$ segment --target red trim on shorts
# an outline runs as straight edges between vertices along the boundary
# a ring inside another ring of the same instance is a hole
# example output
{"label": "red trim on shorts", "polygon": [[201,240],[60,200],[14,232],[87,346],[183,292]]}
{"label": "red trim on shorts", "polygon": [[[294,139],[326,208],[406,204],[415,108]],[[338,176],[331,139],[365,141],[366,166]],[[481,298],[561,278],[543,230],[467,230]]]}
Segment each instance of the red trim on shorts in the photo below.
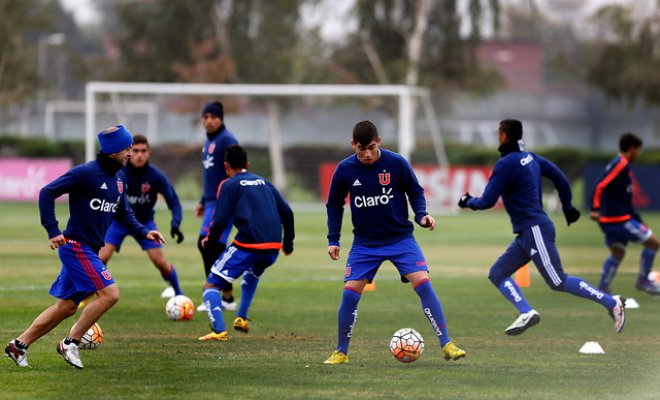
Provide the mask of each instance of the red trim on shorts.
{"label": "red trim on shorts", "polygon": [[430,281],[430,279],[429,278],[425,278],[419,282],[415,285],[414,284],[413,289],[415,289],[419,286],[426,282]]}
{"label": "red trim on shorts", "polygon": [[100,290],[104,288],[103,282],[101,278],[86,255],[85,255],[80,243],[70,241],[70,242],[78,260],[90,279],[91,279],[96,289]]}
{"label": "red trim on shorts", "polygon": [[360,295],[362,294],[362,292],[348,286],[344,286],[344,290],[349,290],[354,292]]}

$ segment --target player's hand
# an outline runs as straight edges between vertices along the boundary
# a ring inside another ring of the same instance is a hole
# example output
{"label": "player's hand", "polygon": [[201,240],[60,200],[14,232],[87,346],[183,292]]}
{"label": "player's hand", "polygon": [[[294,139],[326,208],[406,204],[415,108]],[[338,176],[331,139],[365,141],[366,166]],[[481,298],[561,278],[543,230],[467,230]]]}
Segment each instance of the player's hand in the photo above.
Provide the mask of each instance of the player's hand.
{"label": "player's hand", "polygon": [[58,248],[58,247],[62,247],[66,245],[66,241],[62,233],[59,235],[54,237],[50,239],[50,243],[49,245],[51,250],[54,250]]}
{"label": "player's hand", "polygon": [[337,260],[339,259],[340,251],[340,247],[338,246],[337,246],[332,245],[328,246],[328,253],[331,259],[333,260]]}
{"label": "player's hand", "polygon": [[599,221],[600,216],[600,212],[598,211],[591,211],[590,215],[590,219],[591,219],[595,221]]}
{"label": "player's hand", "polygon": [[581,212],[574,207],[572,205],[570,209],[563,210],[567,223],[569,226],[580,218]]}
{"label": "player's hand", "polygon": [[430,215],[426,215],[421,219],[420,224],[422,227],[427,228],[431,231],[433,231],[436,225],[435,219]]}
{"label": "player's hand", "polygon": [[176,236],[176,242],[177,244],[181,243],[184,239],[184,236],[178,227],[172,227],[171,230],[171,237],[174,239]]}
{"label": "player's hand", "polygon": [[206,248],[206,246],[208,242],[208,236],[204,237],[200,242],[200,244],[202,248]]}
{"label": "player's hand", "polygon": [[467,192],[459,199],[458,206],[461,208],[466,209],[468,201],[473,197]]}
{"label": "player's hand", "polygon": [[150,230],[146,236],[147,239],[152,240],[159,243],[165,243],[165,240],[163,236],[159,231],[153,230],[151,232]]}
{"label": "player's hand", "polygon": [[197,203],[194,209],[194,215],[199,218],[202,218],[204,214],[204,205],[201,203]]}

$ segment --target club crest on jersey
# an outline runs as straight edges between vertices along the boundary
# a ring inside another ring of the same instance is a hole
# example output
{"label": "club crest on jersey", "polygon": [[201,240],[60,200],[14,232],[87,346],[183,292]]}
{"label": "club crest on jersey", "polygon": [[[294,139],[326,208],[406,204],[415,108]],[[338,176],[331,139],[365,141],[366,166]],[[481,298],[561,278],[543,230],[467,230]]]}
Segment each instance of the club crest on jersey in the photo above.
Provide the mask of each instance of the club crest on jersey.
{"label": "club crest on jersey", "polygon": [[123,182],[121,181],[117,181],[117,186],[119,193],[123,193],[124,187]]}
{"label": "club crest on jersey", "polygon": [[141,184],[141,193],[148,193],[150,191],[151,187],[151,185],[147,182],[145,182]]}
{"label": "club crest on jersey", "polygon": [[105,279],[109,281],[109,280],[113,279],[112,278],[111,274],[107,271],[102,271],[102,274]]}
{"label": "club crest on jersey", "polygon": [[210,144],[208,148],[208,154],[213,154],[216,146],[214,142]]}
{"label": "club crest on jersey", "polygon": [[390,173],[384,170],[383,173],[379,173],[378,175],[380,184],[385,186],[390,184]]}

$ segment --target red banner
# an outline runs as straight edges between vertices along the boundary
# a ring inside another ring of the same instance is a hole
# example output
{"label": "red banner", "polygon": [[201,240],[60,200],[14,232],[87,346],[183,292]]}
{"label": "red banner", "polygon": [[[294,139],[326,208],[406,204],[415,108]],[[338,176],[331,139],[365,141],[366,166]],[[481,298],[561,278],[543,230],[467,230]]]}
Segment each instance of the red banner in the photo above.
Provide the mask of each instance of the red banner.
{"label": "red banner", "polygon": [[[469,166],[452,166],[448,168],[442,168],[437,166],[419,165],[412,166],[420,184],[424,187],[427,204],[429,208],[444,209],[456,208],[458,200],[464,193],[468,192],[475,196],[481,195],[489,179],[492,169],[491,167]],[[337,163],[322,163],[319,170],[321,199],[324,203],[327,199],[330,183]],[[501,206],[501,200],[497,206]]]}
{"label": "red banner", "polygon": [[40,189],[45,185],[68,171],[72,166],[72,161],[69,159],[44,159],[22,158],[4,158],[0,160],[0,201],[37,201]]}

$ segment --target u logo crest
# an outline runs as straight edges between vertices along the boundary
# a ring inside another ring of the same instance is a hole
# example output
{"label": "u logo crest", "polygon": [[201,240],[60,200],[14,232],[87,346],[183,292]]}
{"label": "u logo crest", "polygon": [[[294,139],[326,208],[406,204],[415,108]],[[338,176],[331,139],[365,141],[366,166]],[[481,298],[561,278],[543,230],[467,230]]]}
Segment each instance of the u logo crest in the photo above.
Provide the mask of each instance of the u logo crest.
{"label": "u logo crest", "polygon": [[390,184],[390,173],[384,172],[378,174],[380,184],[385,186]]}

